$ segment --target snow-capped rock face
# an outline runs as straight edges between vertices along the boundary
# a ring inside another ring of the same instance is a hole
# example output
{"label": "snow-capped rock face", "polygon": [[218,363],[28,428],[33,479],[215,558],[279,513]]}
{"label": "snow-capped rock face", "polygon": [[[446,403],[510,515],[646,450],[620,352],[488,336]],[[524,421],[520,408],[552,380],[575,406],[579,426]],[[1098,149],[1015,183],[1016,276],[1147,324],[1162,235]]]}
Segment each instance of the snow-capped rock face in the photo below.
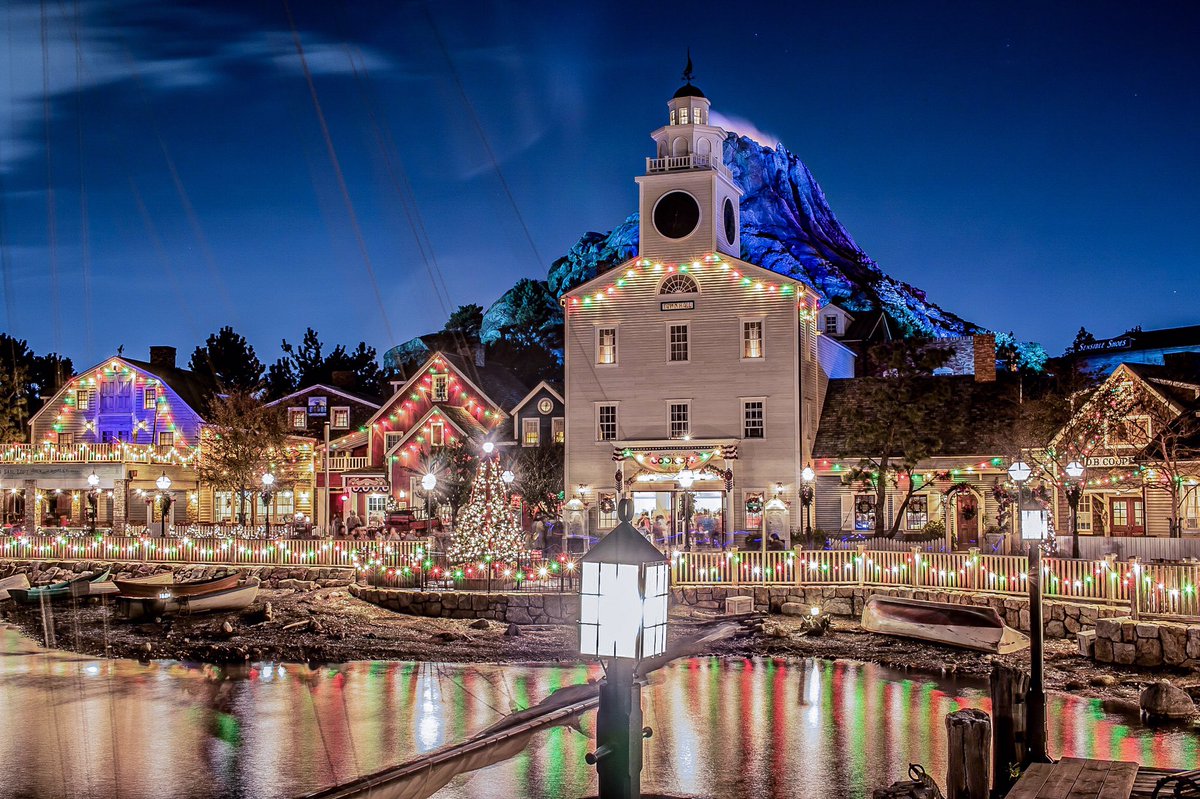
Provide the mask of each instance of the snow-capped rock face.
{"label": "snow-capped rock face", "polygon": [[[981,331],[979,327],[927,301],[925,292],[886,276],[860,248],[834,215],[819,185],[801,160],[782,146],[767,148],[748,138],[729,133],[724,144],[724,161],[744,193],[741,203],[742,259],[776,272],[805,281],[830,300],[838,300],[852,311],[884,309],[912,331],[937,336],[957,336]],[[632,215],[609,234],[586,233],[567,255],[553,262],[547,279],[550,288],[557,296],[636,255],[638,242],[638,215]]]}

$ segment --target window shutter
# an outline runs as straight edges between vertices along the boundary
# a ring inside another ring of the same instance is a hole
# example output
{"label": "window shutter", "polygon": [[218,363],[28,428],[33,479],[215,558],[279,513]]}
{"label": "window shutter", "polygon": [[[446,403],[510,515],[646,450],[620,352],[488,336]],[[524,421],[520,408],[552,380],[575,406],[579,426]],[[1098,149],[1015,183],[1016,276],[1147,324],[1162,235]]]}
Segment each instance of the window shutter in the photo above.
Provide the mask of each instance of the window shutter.
{"label": "window shutter", "polygon": [[854,521],[853,497],[852,493],[844,490],[839,494],[841,509],[841,530],[853,529]]}

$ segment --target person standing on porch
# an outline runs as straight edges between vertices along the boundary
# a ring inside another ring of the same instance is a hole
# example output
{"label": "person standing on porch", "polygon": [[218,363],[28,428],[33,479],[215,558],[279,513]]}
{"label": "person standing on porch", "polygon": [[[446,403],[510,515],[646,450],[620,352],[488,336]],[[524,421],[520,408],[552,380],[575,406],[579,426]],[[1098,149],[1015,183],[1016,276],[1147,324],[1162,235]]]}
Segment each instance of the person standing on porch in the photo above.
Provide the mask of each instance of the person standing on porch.
{"label": "person standing on porch", "polygon": [[346,532],[349,534],[354,534],[356,530],[362,526],[362,522],[355,511],[351,510],[346,521]]}

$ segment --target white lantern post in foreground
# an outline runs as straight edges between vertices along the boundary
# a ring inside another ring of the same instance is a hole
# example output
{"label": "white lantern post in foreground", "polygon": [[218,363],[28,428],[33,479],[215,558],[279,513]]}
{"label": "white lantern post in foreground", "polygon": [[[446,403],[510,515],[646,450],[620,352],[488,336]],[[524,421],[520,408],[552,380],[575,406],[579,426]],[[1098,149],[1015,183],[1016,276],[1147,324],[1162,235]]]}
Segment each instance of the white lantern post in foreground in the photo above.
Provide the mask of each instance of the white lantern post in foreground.
{"label": "white lantern post in foreground", "polygon": [[598,767],[600,799],[639,797],[643,730],[639,686],[633,681],[639,660],[665,653],[668,605],[668,559],[632,527],[633,503],[628,497],[618,501],[618,525],[582,558],[580,625],[580,654],[605,659],[606,677],[600,688],[600,702],[597,719],[597,750],[587,758]]}

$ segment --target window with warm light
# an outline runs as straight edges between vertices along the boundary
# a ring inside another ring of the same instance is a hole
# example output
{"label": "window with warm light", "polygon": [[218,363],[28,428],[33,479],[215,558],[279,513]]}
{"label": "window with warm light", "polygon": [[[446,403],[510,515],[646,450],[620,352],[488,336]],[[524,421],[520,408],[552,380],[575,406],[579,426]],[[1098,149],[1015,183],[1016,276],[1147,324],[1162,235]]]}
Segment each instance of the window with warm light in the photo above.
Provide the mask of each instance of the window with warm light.
{"label": "window with warm light", "polygon": [[430,446],[439,448],[446,446],[446,426],[444,422],[440,420],[435,420],[430,422],[429,430],[430,442]]}
{"label": "window with warm light", "polygon": [[289,425],[292,429],[303,430],[307,430],[307,411],[302,408],[290,408],[288,412],[289,414]]}
{"label": "window with warm light", "polygon": [[431,382],[431,400],[437,402],[443,402],[448,400],[448,390],[449,376],[446,372],[439,374],[433,374]]}
{"label": "window with warm light", "polygon": [[175,442],[174,439],[174,432],[170,431],[160,431],[157,435],[157,445],[160,447],[173,447]]}
{"label": "window with warm light", "polygon": [[80,389],[75,392],[76,410],[90,410],[92,406],[92,398],[93,392],[89,389]]}
{"label": "window with warm light", "polygon": [[689,325],[685,323],[668,324],[668,362],[689,362]]}
{"label": "window with warm light", "polygon": [[616,440],[618,423],[617,420],[617,404],[601,404],[597,406],[597,440],[602,441],[609,441]]}
{"label": "window with warm light", "polygon": [[615,365],[617,361],[617,328],[613,327],[597,328],[597,363],[603,365]]}
{"label": "window with warm light", "polygon": [[1093,494],[1083,493],[1080,497],[1078,505],[1077,516],[1077,527],[1080,534],[1091,534],[1093,531]]}
{"label": "window with warm light", "polygon": [[669,407],[669,439],[684,439],[690,437],[690,402],[670,402]]}
{"label": "window with warm light", "polygon": [[551,421],[551,429],[553,442],[557,444],[561,444],[565,443],[565,419],[562,417],[554,417]]}
{"label": "window with warm light", "polygon": [[689,110],[687,107],[679,108],[679,124],[684,125],[689,124]]}
{"label": "window with warm light", "polygon": [[385,453],[390,451],[402,440],[404,433],[395,431],[384,432],[384,447]]}
{"label": "window with warm light", "polygon": [[540,441],[540,419],[536,418],[528,418],[522,420],[522,445],[526,447],[535,447],[539,445]]}
{"label": "window with warm light", "polygon": [[910,499],[906,509],[907,530],[920,530],[924,528],[929,521],[928,510],[928,497],[923,495],[914,495]]}
{"label": "window with warm light", "polygon": [[763,359],[763,320],[743,320],[742,325],[742,359]]}
{"label": "window with warm light", "polygon": [[153,386],[145,386],[143,393],[143,409],[149,410],[157,408],[157,388]]}

